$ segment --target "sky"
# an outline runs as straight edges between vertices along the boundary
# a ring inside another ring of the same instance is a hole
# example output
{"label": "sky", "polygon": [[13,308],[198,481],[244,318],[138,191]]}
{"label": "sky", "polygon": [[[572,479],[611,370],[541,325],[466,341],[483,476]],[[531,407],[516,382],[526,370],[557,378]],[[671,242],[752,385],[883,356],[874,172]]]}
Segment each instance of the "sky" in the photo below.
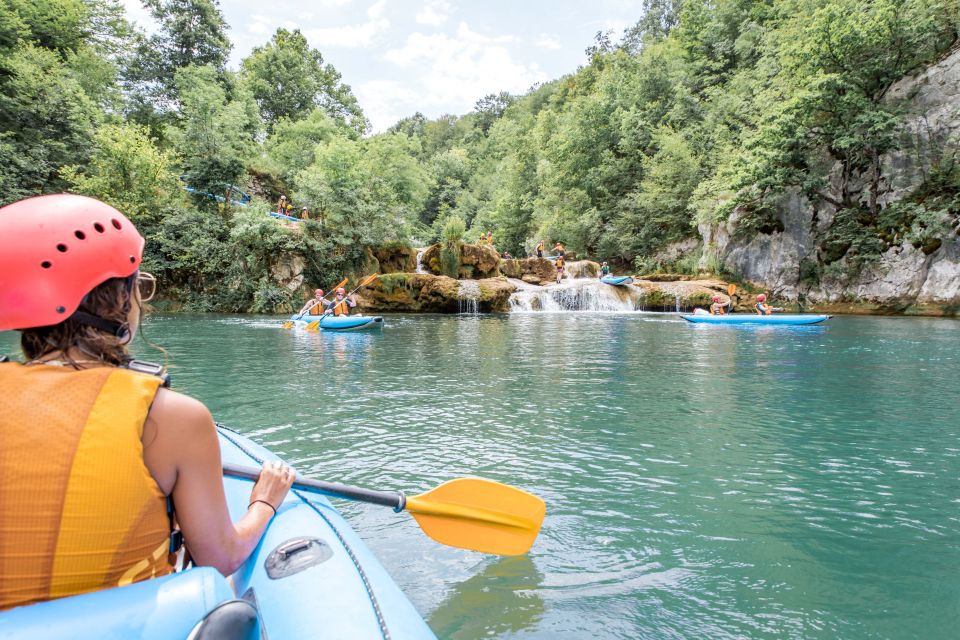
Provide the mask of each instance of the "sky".
{"label": "sky", "polygon": [[[533,85],[570,73],[586,62],[585,49],[592,44],[597,31],[613,30],[617,36],[639,19],[641,1],[613,0],[530,0],[310,0],[221,0],[220,7],[230,27],[229,35],[233,46],[229,65],[235,70],[252,49],[267,42],[278,27],[300,30],[328,63],[333,64],[353,91],[376,133],[384,130],[402,118],[419,111],[431,119],[446,114],[465,115],[483,95],[501,92],[524,93]],[[123,0],[129,18],[149,32],[154,26],[139,0]]]}

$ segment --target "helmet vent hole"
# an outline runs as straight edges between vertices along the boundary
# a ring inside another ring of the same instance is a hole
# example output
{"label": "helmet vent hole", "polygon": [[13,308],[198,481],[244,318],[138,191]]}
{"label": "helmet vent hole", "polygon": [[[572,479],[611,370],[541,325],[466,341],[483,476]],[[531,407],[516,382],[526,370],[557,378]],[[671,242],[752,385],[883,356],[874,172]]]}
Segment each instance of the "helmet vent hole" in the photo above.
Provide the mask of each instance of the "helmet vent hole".
{"label": "helmet vent hole", "polygon": [[41,262],[41,267],[45,269],[47,269],[51,268],[52,264],[50,261],[45,261]]}
{"label": "helmet vent hole", "polygon": [[61,306],[59,306],[56,308],[56,312],[61,314],[66,312],[64,311],[66,311],[65,307]]}
{"label": "helmet vent hole", "polygon": [[85,236],[84,232],[80,230],[76,230],[74,233],[75,237],[80,240],[84,240],[86,236]]}
{"label": "helmet vent hole", "polygon": [[56,248],[59,252],[63,253],[67,252],[68,248],[67,245],[60,243],[62,244],[58,244]]}
{"label": "helmet vent hole", "polygon": [[103,225],[99,222],[95,222],[93,226],[95,230],[99,233],[103,233],[105,229]]}
{"label": "helmet vent hole", "polygon": [[121,223],[116,219],[111,219],[111,223],[114,228],[118,230],[122,229],[121,228]]}
{"label": "helmet vent hole", "polygon": [[132,264],[136,262],[136,260],[135,256],[131,255],[129,258],[129,259]]}

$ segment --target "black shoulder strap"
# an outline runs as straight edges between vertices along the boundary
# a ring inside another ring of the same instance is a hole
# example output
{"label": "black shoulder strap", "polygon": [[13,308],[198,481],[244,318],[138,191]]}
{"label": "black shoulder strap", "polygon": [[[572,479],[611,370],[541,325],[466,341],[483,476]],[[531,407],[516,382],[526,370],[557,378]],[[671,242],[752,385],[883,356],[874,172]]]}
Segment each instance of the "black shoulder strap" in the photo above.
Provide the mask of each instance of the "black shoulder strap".
{"label": "black shoulder strap", "polygon": [[0,356],[0,363],[8,362],[9,360],[10,359],[6,356]]}

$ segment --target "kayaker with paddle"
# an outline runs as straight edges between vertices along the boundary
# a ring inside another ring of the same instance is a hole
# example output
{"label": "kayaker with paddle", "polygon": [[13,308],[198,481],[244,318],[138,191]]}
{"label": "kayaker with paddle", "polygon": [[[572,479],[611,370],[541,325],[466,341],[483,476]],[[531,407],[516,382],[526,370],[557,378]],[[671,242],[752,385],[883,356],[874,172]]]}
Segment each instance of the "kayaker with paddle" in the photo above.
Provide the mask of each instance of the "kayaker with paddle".
{"label": "kayaker with paddle", "polygon": [[109,205],[85,196],[62,194],[31,198],[0,208],[0,331],[19,330],[25,363],[0,362],[0,609],[128,584],[172,573],[180,541],[184,541],[194,565],[213,566],[226,576],[234,572],[254,550],[294,480],[294,471],[282,463],[266,462],[250,493],[248,510],[234,523],[226,507],[218,435],[210,412],[201,402],[166,388],[162,367],[132,360],[127,349],[140,323],[144,303],[154,295],[155,279],[140,269],[145,241],[128,218]]}
{"label": "kayaker with paddle", "polygon": [[326,313],[331,313],[335,316],[345,316],[350,315],[350,310],[358,305],[353,295],[347,297],[345,288],[340,287],[336,289],[336,296],[332,303],[330,308]]}
{"label": "kayaker with paddle", "polygon": [[324,291],[319,288],[315,290],[315,297],[307,302],[301,309],[298,315],[301,317],[306,314],[313,316],[317,316],[321,315],[329,308],[333,305],[333,302],[329,301],[324,298]]}
{"label": "kayaker with paddle", "polygon": [[726,315],[726,306],[722,304],[722,298],[718,295],[714,295],[712,298],[712,303],[710,309],[710,315]]}
{"label": "kayaker with paddle", "polygon": [[767,298],[765,294],[762,293],[757,296],[755,308],[758,315],[770,315],[774,312],[781,312],[785,309],[771,306],[765,303]]}

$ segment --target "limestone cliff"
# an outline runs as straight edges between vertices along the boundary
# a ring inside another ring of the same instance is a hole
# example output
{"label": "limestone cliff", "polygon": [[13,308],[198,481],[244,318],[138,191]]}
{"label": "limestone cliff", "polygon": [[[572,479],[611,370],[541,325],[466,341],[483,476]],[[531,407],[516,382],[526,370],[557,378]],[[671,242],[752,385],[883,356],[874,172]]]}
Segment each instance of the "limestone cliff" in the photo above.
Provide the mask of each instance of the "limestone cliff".
{"label": "limestone cliff", "polygon": [[[946,202],[939,217],[909,218],[904,222],[876,226],[868,239],[878,247],[869,260],[858,264],[849,257],[849,244],[835,242],[838,210],[827,202],[812,202],[798,191],[781,194],[771,223],[758,231],[746,228],[743,211],[735,211],[724,224],[700,226],[703,256],[700,267],[719,266],[774,293],[777,297],[811,303],[817,308],[840,311],[848,309],[951,315],[960,314],[960,184],[955,184],[960,154],[960,49],[955,49],[939,62],[893,85],[886,99],[905,112],[898,149],[882,157],[877,203],[886,210],[896,204],[909,213],[909,207],[922,205],[931,193]],[[931,185],[931,175],[946,168],[954,171],[947,184]],[[864,203],[869,196],[866,179],[858,186]]]}

